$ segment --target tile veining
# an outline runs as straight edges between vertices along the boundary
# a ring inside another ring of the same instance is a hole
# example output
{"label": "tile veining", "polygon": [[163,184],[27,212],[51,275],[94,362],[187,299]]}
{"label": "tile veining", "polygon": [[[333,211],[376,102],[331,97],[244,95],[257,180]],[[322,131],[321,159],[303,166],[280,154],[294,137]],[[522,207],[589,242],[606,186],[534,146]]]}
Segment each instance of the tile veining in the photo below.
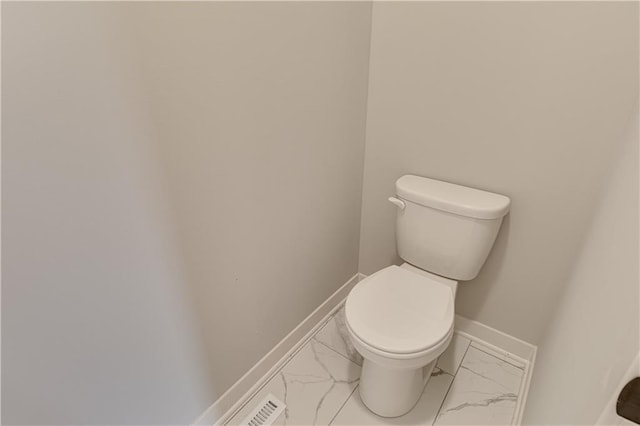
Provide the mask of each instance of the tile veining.
{"label": "tile veining", "polygon": [[449,346],[443,354],[438,359],[436,366],[450,374],[455,375],[469,347],[471,342],[468,338],[455,334]]}
{"label": "tile veining", "polygon": [[362,402],[357,388],[359,381],[362,359],[351,343],[344,320],[344,308],[340,308],[326,323],[231,419],[227,425],[238,425],[257,402],[270,393],[283,400],[287,406],[274,425],[333,425],[337,426],[358,425],[503,425],[512,424],[518,402],[520,385],[524,377],[524,369],[479,343],[456,333],[447,350],[441,355],[421,396],[416,405],[409,413],[397,418],[382,418],[372,413]]}
{"label": "tile veining", "polygon": [[429,425],[433,424],[440,406],[453,379],[453,376],[438,368],[435,368],[429,381],[415,407],[408,413],[402,416],[394,418],[385,418],[377,416],[366,407],[362,401],[357,389],[338,413],[331,425],[339,426],[362,425],[372,426],[377,425],[381,426],[386,425],[405,425],[410,426]]}
{"label": "tile veining", "polygon": [[523,370],[497,358],[471,345],[463,360],[436,420],[436,425],[487,424],[511,424],[514,416],[520,385],[524,375]]}
{"label": "tile veining", "polygon": [[355,349],[348,334],[345,321],[344,307],[338,311],[316,335],[315,339],[341,354],[357,364],[362,366],[363,358]]}
{"label": "tile veining", "polygon": [[288,361],[278,374],[271,378],[250,401],[235,414],[227,424],[232,425],[239,425],[256,403],[270,393],[281,399],[287,406],[284,413],[275,421],[276,425],[327,425],[347,399],[357,385],[360,374],[360,366],[354,363],[322,344],[312,339],[303,346],[301,350]]}

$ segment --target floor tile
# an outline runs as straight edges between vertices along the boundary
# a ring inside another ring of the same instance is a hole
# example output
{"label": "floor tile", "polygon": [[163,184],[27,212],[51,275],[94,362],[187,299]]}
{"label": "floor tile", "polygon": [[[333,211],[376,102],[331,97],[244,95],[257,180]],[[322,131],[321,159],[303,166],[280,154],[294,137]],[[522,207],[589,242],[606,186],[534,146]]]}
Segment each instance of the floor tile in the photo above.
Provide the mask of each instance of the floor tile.
{"label": "floor tile", "polygon": [[280,425],[327,425],[338,411],[358,384],[361,367],[314,340],[310,340],[233,418],[226,424],[233,425],[238,425],[267,394],[271,393],[288,405],[285,411],[273,424]]}
{"label": "floor tile", "polygon": [[443,354],[438,359],[436,366],[448,373],[452,375],[455,375],[462,360],[472,340],[455,333],[450,344]]}
{"label": "floor tile", "polygon": [[471,346],[496,357],[497,358],[515,366],[516,368],[524,369],[527,362],[523,360],[512,355],[505,351],[499,352],[488,346],[476,341],[471,343]]}
{"label": "floor tile", "polygon": [[344,305],[319,332],[315,335],[315,339],[333,349],[359,365],[362,365],[363,360],[361,355],[357,352],[352,343],[346,327],[344,315]]}
{"label": "floor tile", "polygon": [[453,379],[452,375],[448,374],[437,368],[436,367],[420,399],[414,408],[410,412],[403,416],[395,418],[386,418],[380,417],[371,412],[362,402],[358,389],[354,392],[341,410],[331,424],[336,426],[359,425],[432,425],[435,419],[441,404]]}
{"label": "floor tile", "polygon": [[521,381],[523,377],[523,370],[471,346],[465,356],[444,402],[436,421],[435,425],[507,425],[512,423],[517,401]]}

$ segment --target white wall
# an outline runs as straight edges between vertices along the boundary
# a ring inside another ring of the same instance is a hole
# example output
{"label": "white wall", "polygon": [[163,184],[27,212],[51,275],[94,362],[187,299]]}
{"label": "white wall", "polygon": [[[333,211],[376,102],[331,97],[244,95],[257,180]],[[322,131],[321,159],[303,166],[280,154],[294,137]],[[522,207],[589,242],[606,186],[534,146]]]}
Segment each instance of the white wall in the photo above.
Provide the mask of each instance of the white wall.
{"label": "white wall", "polygon": [[3,227],[2,316],[2,424],[131,424],[186,423],[215,396],[185,286],[184,254],[177,249],[176,231],[168,212],[166,191],[159,174],[153,129],[138,88],[134,57],[124,36],[118,31],[119,23],[112,5],[84,4],[2,3],[2,223]]}
{"label": "white wall", "polygon": [[546,424],[580,425],[595,424],[606,403],[619,392],[619,382],[640,350],[638,336],[640,329],[638,322],[640,303],[638,264],[639,255],[638,246],[638,180],[638,112],[637,105],[626,133],[623,137],[624,145],[617,151],[618,159],[599,202],[595,216],[589,228],[577,262],[540,345],[524,418],[526,424]]}
{"label": "white wall", "polygon": [[225,390],[342,284],[357,273],[371,4],[307,2],[295,3],[165,3],[154,5],[153,9],[132,6],[128,13],[136,37],[157,132],[159,147],[191,284],[212,370],[211,381]]}
{"label": "white wall", "polygon": [[190,422],[318,305],[357,271],[371,6],[363,3],[67,3],[3,3],[2,47],[3,77],[3,176],[2,421],[11,424],[174,424]]}
{"label": "white wall", "polygon": [[[615,264],[620,294],[631,293],[628,259],[602,250],[602,241],[622,247],[632,243],[623,231],[633,212],[604,208],[610,202],[625,206],[630,185],[602,185],[623,148],[620,136],[637,93],[637,3],[374,3],[366,151],[363,159],[371,4],[306,2],[302,3],[2,3],[3,131],[2,422],[10,424],[189,423],[313,309],[358,270],[368,274],[395,261],[394,208],[386,202],[397,176],[412,172],[503,193],[514,201],[489,261],[477,279],[460,287],[457,309],[462,314],[532,342],[545,344],[540,358],[575,353],[591,344],[589,333],[568,336],[602,297],[609,313],[622,322],[632,304],[620,306],[594,279]],[[599,389],[585,390],[584,399],[600,405],[634,346],[623,327],[602,340],[620,347],[619,362],[607,367],[606,351],[581,361],[557,385],[569,390],[569,379],[594,364]],[[532,393],[551,389],[554,361],[536,376]],[[620,166],[610,182],[625,181],[633,172],[629,164]],[[601,405],[573,417],[592,420]],[[553,404],[548,414],[526,414],[564,419]],[[608,218],[615,217],[615,232],[605,232]],[[532,395],[531,413],[545,401]]]}
{"label": "white wall", "polygon": [[385,200],[394,193],[394,181],[403,174],[417,174],[505,194],[512,198],[512,211],[506,219],[485,267],[474,281],[460,284],[456,310],[461,314],[533,343],[539,343],[556,301],[569,276],[598,199],[604,176],[611,166],[619,139],[637,93],[638,59],[638,3],[595,2],[375,2],[373,12],[360,260],[360,272],[367,274],[400,260],[395,251],[394,228],[395,208]]}

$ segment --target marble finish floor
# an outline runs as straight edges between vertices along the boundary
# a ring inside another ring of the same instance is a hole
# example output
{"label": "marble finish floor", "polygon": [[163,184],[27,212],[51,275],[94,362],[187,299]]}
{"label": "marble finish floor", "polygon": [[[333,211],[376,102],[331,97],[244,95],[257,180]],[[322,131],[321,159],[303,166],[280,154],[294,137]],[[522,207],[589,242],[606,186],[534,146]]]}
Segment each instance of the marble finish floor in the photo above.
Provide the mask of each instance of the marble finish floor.
{"label": "marble finish floor", "polygon": [[456,333],[450,346],[440,357],[416,407],[407,414],[397,418],[382,418],[370,412],[363,404],[359,396],[358,387],[362,358],[352,346],[345,327],[343,309],[340,309],[282,367],[226,424],[239,425],[260,401],[270,393],[286,403],[286,410],[275,420],[274,425],[509,425],[517,423],[517,408],[522,402],[526,363],[502,356],[481,342]]}

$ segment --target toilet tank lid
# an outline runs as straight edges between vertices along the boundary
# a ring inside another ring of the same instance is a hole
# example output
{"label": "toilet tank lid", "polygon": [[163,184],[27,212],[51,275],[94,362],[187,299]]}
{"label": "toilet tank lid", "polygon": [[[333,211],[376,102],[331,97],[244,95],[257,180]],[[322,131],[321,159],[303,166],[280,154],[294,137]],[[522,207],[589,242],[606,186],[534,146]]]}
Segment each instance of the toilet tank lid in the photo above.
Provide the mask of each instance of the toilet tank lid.
{"label": "toilet tank lid", "polygon": [[433,179],[412,175],[405,175],[396,180],[396,194],[401,198],[421,205],[467,217],[482,219],[498,219],[509,213],[510,199],[506,196]]}

